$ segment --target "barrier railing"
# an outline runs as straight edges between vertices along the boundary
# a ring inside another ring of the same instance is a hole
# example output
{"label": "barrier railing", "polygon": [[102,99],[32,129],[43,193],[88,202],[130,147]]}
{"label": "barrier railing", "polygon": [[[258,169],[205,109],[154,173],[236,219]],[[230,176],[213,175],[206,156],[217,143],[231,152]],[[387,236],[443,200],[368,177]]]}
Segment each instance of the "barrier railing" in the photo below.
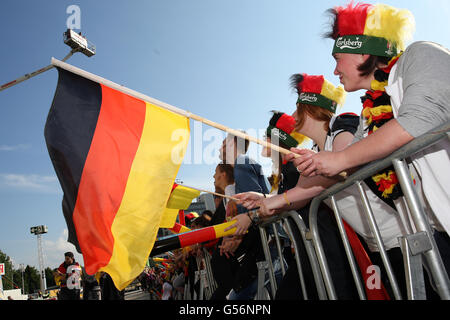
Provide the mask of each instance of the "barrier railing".
{"label": "barrier railing", "polygon": [[[343,182],[338,183],[324,191],[311,201],[309,213],[309,230],[300,216],[296,211],[285,212],[264,221],[260,225],[260,230],[266,261],[260,263],[260,268],[266,268],[270,273],[270,283],[272,292],[276,292],[276,283],[274,279],[272,264],[264,228],[279,223],[283,225],[293,244],[303,299],[308,299],[308,293],[306,289],[298,247],[301,244],[294,239],[292,227],[296,227],[301,235],[301,241],[306,251],[313,274],[317,292],[319,299],[323,300],[327,299],[336,300],[337,296],[318,230],[318,211],[320,203],[325,199],[330,198],[337,225],[357,291],[360,299],[366,299],[365,287],[362,281],[360,272],[347,236],[334,195],[351,186],[356,185],[360,193],[365,215],[379,250],[382,261],[395,299],[403,299],[379,231],[373,212],[362,184],[363,180],[392,165],[395,170],[407,204],[414,228],[407,228],[408,234],[398,239],[402,251],[405,268],[407,298],[411,300],[418,299],[426,299],[422,262],[426,265],[431,275],[438,293],[441,299],[450,300],[450,282],[439,252],[437,248],[429,222],[411,181],[410,174],[405,159],[418,152],[429,147],[443,139],[449,139],[450,122],[426,134],[422,135],[385,158],[369,164],[350,176]],[[256,298],[265,299],[262,279],[258,284],[258,293]],[[279,238],[275,236],[279,256],[281,256]],[[288,218],[294,220],[294,225],[288,222]],[[401,216],[404,222],[408,220]]]}
{"label": "barrier railing", "polygon": [[209,300],[214,292],[217,288],[217,284],[214,278],[212,270],[211,261],[211,255],[206,248],[202,248],[202,256],[196,256],[197,271],[195,271],[195,278],[198,279],[199,285],[199,290],[198,294],[194,291],[194,296],[191,296],[190,291],[190,285],[188,280],[186,280],[185,289],[184,300]]}
{"label": "barrier railing", "polygon": [[[300,215],[295,211],[289,211],[265,220],[259,226],[261,235],[265,258],[264,264],[269,272],[269,279],[273,298],[277,289],[275,278],[272,265],[272,259],[269,250],[269,246],[265,235],[264,228],[272,227],[274,231],[274,236],[278,253],[278,257],[282,257],[280,240],[276,231],[276,224],[281,224],[288,236],[294,248],[294,257],[297,268],[303,299],[307,300],[309,296],[307,290],[305,282],[305,278],[302,266],[302,261],[299,252],[299,245],[303,245],[311,267],[317,292],[320,299],[326,299],[327,296],[320,268],[314,248],[311,241],[306,238],[309,231]],[[263,282],[258,282],[258,293],[257,298],[264,298],[263,291]],[[293,228],[297,229],[300,236],[299,241],[294,235]],[[282,263],[282,275],[284,276],[286,271]]]}
{"label": "barrier railing", "polygon": [[448,139],[450,128],[450,123],[447,123],[417,138],[385,158],[369,164],[350,176],[346,181],[338,183],[327,189],[311,201],[309,215],[309,222],[310,232],[306,235],[313,243],[329,299],[337,299],[336,292],[331,277],[318,230],[317,217],[319,205],[325,199],[330,198],[341,235],[345,245],[348,258],[354,273],[355,282],[362,299],[364,290],[361,281],[357,280],[358,276],[352,253],[348,245],[348,240],[343,228],[338,208],[334,196],[341,191],[355,184],[359,190],[364,207],[364,211],[372,233],[375,239],[396,300],[402,298],[394,273],[382,241],[371,207],[361,183],[366,178],[392,165],[395,170],[409,210],[416,232],[400,238],[400,245],[403,250],[406,278],[408,299],[425,299],[424,292],[422,261],[419,256],[423,256],[436,286],[437,291],[441,299],[450,300],[450,281],[434,239],[432,231],[422,205],[412,183],[408,167],[404,159],[416,153],[433,145],[442,139]]}

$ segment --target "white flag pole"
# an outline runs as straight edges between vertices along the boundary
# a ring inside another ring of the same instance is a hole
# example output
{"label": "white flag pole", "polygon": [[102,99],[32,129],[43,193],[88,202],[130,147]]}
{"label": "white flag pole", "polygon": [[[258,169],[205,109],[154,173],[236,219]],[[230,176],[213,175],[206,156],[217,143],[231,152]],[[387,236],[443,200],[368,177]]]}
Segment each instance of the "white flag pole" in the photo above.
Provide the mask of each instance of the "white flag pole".
{"label": "white flag pole", "polygon": [[210,191],[193,187],[182,184],[178,184],[179,186],[183,186],[190,189],[196,190],[198,191],[207,193],[218,196],[232,200],[237,201],[239,201],[240,200],[234,197],[223,194]]}
{"label": "white flag pole", "polygon": [[[160,101],[138,92],[108,80],[66,63],[54,58],[51,59],[51,64],[55,66],[71,72],[93,81],[104,85],[134,97],[178,114],[200,122],[238,137],[248,140],[286,155],[292,153],[291,151],[257,138],[248,135],[240,131],[230,128],[194,114],[166,103]],[[300,155],[294,154],[296,158]]]}

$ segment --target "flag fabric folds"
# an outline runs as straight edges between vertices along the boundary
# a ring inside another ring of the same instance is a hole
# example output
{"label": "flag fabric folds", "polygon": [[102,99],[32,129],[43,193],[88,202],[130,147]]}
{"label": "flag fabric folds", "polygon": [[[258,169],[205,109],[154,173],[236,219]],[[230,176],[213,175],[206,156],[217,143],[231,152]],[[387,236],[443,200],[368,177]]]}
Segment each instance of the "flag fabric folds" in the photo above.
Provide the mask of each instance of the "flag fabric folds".
{"label": "flag fabric folds", "polygon": [[179,223],[175,223],[173,227],[171,228],[169,228],[169,230],[177,234],[191,231],[191,229]]}
{"label": "flag fabric folds", "polygon": [[174,183],[172,189],[169,199],[167,203],[167,207],[165,210],[161,221],[160,228],[172,228],[176,221],[176,219],[179,214],[179,210],[183,210],[187,209],[192,202],[194,198],[196,198],[200,195],[200,191],[192,188],[187,187]]}
{"label": "flag fabric folds", "polygon": [[170,208],[186,210],[192,202],[194,198],[196,198],[200,195],[200,191],[195,189],[180,185],[174,183],[170,197],[166,207]]}
{"label": "flag fabric folds", "polygon": [[83,255],[86,272],[91,275],[101,270],[109,274],[119,290],[123,289],[142,272],[153,246],[181,161],[174,161],[173,154],[177,150],[177,157],[183,157],[187,147],[187,138],[182,141],[171,139],[175,130],[184,130],[189,135],[189,119],[63,69],[58,68],[59,75],[57,88],[45,127],[44,133],[49,154],[63,191],[63,211],[69,231],[69,239]]}

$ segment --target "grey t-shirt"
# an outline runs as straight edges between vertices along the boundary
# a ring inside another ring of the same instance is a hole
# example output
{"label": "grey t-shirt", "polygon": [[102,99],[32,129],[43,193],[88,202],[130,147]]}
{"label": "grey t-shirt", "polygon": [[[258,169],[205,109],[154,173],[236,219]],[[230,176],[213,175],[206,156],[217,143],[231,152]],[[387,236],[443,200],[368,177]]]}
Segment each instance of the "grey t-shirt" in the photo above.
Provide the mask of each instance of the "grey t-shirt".
{"label": "grey t-shirt", "polygon": [[[430,42],[420,41],[412,44],[406,49],[398,61],[394,79],[393,82],[402,79],[403,97],[396,119],[405,130],[415,138],[449,121],[450,115],[450,51],[438,44]],[[364,119],[360,119],[360,125],[354,139],[353,143],[363,138]]]}

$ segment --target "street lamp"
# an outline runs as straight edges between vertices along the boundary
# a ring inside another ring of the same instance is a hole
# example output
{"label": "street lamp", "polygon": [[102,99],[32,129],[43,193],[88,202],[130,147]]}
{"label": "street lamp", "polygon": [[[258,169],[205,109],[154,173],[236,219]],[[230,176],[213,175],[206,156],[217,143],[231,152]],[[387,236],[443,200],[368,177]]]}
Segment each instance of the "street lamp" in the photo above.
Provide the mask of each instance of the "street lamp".
{"label": "street lamp", "polygon": [[[81,33],[77,33],[69,28],[67,31],[63,33],[63,37],[64,43],[71,47],[73,49],[61,60],[64,62],[72,56],[75,52],[80,52],[89,57],[95,55],[96,51],[96,47],[83,36],[82,37]],[[0,86],[0,91],[4,90],[24,81],[30,79],[30,78],[54,68],[54,65],[50,64],[50,65],[33,72],[27,74],[7,83]]]}
{"label": "street lamp", "polygon": [[43,257],[42,242],[42,234],[44,234],[48,232],[48,227],[44,225],[40,225],[40,226],[31,227],[29,232],[37,236],[38,253],[38,257],[40,272],[41,291],[43,294],[46,289],[46,281],[44,265]]}

